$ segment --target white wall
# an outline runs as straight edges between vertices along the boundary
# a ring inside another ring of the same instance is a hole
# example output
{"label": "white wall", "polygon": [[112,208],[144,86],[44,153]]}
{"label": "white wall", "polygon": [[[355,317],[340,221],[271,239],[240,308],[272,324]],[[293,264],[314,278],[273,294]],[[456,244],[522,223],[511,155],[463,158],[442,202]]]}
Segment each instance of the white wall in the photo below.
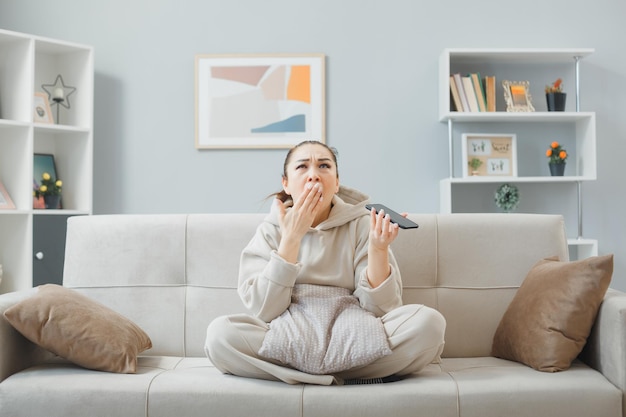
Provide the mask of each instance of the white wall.
{"label": "white wall", "polygon": [[626,219],[623,214],[626,201],[623,166],[626,153],[626,119],[623,115],[626,60],[622,46],[626,33],[624,0],[562,0],[511,2],[490,0],[431,2],[426,6],[416,0],[190,0],[184,1],[160,0],[91,2],[78,0],[0,0],[0,28],[94,45],[96,71],[94,209],[95,213],[253,212],[266,210],[265,196],[279,187],[284,150],[195,150],[194,145],[194,55],[200,53],[226,53],[319,52],[327,55],[327,142],[340,151],[340,170],[342,182],[365,191],[375,199],[405,212],[438,212],[438,181],[447,175],[447,126],[437,121],[437,68],[440,51],[447,47],[594,47],[597,52],[582,62],[582,110],[597,111],[598,159],[598,181],[583,184],[584,236],[599,239],[600,253],[616,253],[613,287],[626,290]]}

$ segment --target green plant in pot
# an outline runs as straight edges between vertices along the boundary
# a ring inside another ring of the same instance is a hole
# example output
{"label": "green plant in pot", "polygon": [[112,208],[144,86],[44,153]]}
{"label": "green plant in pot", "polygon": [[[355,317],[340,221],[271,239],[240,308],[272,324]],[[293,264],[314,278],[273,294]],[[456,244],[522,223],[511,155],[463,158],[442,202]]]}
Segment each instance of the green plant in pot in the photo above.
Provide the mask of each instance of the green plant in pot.
{"label": "green plant in pot", "polygon": [[552,176],[563,176],[567,158],[568,154],[566,150],[555,140],[546,151],[546,155],[549,160],[549,165],[550,171]]}
{"label": "green plant in pot", "polygon": [[483,163],[480,159],[473,157],[468,163],[472,170],[471,169],[471,174],[474,175],[478,175],[478,169]]}
{"label": "green plant in pot", "polygon": [[549,85],[547,85],[545,89],[548,111],[565,111],[566,95],[562,90],[562,79],[559,77],[556,81]]}
{"label": "green plant in pot", "polygon": [[55,209],[60,208],[60,204],[63,182],[59,179],[52,179],[50,174],[47,172],[42,173],[42,179],[41,184],[38,188],[34,190],[34,196],[38,198],[42,196],[44,200],[46,209]]}

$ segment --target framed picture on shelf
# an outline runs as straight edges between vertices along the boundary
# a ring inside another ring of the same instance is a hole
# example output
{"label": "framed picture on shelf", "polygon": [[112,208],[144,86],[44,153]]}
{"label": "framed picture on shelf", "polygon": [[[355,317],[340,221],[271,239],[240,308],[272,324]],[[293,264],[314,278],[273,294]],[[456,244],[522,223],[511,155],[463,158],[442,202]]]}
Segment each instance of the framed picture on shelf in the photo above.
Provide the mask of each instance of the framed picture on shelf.
{"label": "framed picture on shelf", "polygon": [[39,92],[36,92],[34,96],[33,117],[34,122],[39,123],[54,123],[48,98],[47,94]]}
{"label": "framed picture on shelf", "polygon": [[517,167],[516,134],[486,134],[464,133],[462,136],[462,147],[463,177],[478,176],[517,176]]}
{"label": "framed picture on shelf", "polygon": [[210,148],[290,148],[304,139],[325,141],[325,56],[321,54],[238,55],[195,55],[195,110],[196,130],[195,147],[199,149]]}
{"label": "framed picture on shelf", "polygon": [[3,183],[0,180],[0,209],[14,209],[16,208],[10,196]]}
{"label": "framed picture on shelf", "polygon": [[[57,173],[54,155],[50,154],[38,154],[34,154],[33,175],[33,190],[39,189],[42,181],[42,177],[44,173],[50,174],[51,178],[55,180],[59,178]],[[45,209],[45,204],[42,195],[38,198],[33,195],[33,209]],[[59,204],[58,208],[62,208]]]}
{"label": "framed picture on shelf", "polygon": [[504,80],[502,83],[504,91],[504,97],[506,104],[506,112],[533,112],[535,110],[532,104],[531,96],[529,92],[529,81],[512,81]]}

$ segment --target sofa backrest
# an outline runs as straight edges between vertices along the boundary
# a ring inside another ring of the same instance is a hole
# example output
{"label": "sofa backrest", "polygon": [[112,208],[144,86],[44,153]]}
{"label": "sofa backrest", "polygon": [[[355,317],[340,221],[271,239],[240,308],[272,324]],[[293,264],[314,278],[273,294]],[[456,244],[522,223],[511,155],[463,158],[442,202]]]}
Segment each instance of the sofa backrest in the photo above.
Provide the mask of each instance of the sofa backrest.
{"label": "sofa backrest", "polygon": [[[153,347],[147,355],[204,356],[203,348],[207,325],[217,316],[246,312],[236,292],[240,252],[251,238],[265,214],[168,214],[164,215],[103,215],[70,217],[68,224],[63,285],[77,290],[105,304],[139,324],[152,337]],[[495,328],[517,289],[534,263],[545,257],[556,256],[563,260],[569,258],[562,216],[553,215],[517,214],[416,214],[408,216],[420,225],[419,229],[402,231],[392,246],[403,276],[405,303],[421,303],[438,309],[447,319],[445,357],[489,356]]]}

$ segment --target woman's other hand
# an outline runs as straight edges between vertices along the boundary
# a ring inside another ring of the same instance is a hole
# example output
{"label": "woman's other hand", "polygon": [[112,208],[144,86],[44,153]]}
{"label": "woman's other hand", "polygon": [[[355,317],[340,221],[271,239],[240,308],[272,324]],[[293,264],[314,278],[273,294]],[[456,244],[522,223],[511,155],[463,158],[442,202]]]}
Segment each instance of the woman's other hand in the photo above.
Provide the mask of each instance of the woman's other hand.
{"label": "woman's other hand", "polygon": [[[383,209],[377,214],[373,208],[370,215],[370,227],[369,236],[367,278],[370,284],[373,288],[377,287],[390,275],[391,271],[388,252],[389,246],[396,238],[399,232],[399,226],[391,222],[389,215],[385,214]],[[407,213],[402,213],[403,218],[407,216]]]}
{"label": "woman's other hand", "polygon": [[[375,249],[386,251],[391,243],[395,240],[399,232],[399,226],[396,224],[391,222],[389,215],[382,210],[377,214],[373,208],[370,214],[370,221],[369,244],[374,246]],[[403,217],[406,217],[407,213],[402,213]]]}

